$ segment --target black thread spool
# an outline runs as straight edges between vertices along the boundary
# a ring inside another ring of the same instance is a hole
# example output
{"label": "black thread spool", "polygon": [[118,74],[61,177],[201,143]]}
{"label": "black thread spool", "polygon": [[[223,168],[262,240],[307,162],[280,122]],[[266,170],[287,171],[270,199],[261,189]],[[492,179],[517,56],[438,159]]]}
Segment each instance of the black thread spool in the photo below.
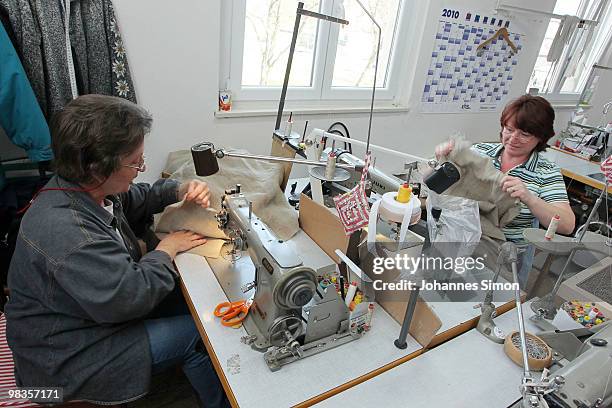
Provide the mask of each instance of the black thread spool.
{"label": "black thread spool", "polygon": [[436,193],[441,194],[460,179],[460,174],[458,168],[450,162],[445,162],[437,169],[430,174],[424,181],[428,188]]}
{"label": "black thread spool", "polygon": [[199,176],[208,176],[217,173],[219,169],[218,163],[214,151],[214,145],[209,142],[202,142],[191,147],[191,151],[196,173]]}

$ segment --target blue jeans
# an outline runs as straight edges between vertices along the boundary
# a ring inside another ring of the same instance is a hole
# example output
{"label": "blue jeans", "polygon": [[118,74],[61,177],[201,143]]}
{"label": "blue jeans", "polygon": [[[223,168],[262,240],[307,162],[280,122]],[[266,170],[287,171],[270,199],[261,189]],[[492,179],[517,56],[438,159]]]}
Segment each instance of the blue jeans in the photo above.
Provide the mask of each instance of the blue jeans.
{"label": "blue jeans", "polygon": [[190,314],[181,314],[183,315],[144,320],[145,326],[149,340],[152,358],[152,374],[154,375],[174,366],[181,365],[184,373],[197,393],[201,404],[205,407],[229,407],[229,403],[209,357],[201,343],[201,337]]}

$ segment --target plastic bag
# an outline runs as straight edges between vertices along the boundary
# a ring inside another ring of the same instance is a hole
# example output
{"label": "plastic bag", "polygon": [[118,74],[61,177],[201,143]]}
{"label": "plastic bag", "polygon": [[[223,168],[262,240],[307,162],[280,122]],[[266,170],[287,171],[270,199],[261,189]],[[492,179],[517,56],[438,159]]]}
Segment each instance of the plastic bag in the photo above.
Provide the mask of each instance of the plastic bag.
{"label": "plastic bag", "polygon": [[[478,202],[465,198],[446,195],[440,195],[430,190],[426,203],[427,211],[427,223],[430,240],[432,243],[452,243],[457,245],[448,245],[456,249],[456,256],[469,256],[480,241],[481,235],[481,226]],[[442,210],[439,218],[438,227],[432,215],[432,210],[433,206]]]}

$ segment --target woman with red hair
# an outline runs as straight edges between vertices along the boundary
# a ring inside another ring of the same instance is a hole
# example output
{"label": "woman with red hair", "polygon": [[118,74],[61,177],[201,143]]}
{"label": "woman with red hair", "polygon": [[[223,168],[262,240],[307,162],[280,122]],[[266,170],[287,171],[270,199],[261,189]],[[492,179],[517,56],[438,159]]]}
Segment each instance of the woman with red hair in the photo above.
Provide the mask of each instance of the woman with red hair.
{"label": "woman with red hair", "polygon": [[[553,108],[547,100],[539,96],[524,95],[509,103],[503,110],[500,121],[500,143],[478,143],[471,148],[480,154],[491,158],[494,167],[506,175],[502,180],[502,189],[512,197],[520,199],[521,207],[519,215],[502,229],[507,240],[513,242],[520,247],[526,247],[527,243],[523,236],[524,229],[539,224],[547,228],[554,214],[560,216],[557,232],[564,234],[571,234],[575,226],[575,217],[571,209],[562,175],[557,165],[543,157],[540,153],[546,149],[548,140],[554,136],[553,126],[555,115]],[[445,156],[453,149],[454,145],[452,140],[436,147],[436,157]],[[526,271],[519,276],[523,285],[526,281]]]}

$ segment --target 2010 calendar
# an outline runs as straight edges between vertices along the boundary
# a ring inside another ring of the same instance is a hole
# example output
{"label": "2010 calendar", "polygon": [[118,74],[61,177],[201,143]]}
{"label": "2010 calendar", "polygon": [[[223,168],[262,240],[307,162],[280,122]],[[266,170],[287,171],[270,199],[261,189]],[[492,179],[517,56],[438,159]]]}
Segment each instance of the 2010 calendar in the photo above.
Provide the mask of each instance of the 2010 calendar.
{"label": "2010 calendar", "polygon": [[[508,19],[465,11],[443,9],[439,19],[432,53],[421,98],[421,111],[427,113],[460,113],[497,111],[505,103],[521,52],[524,35],[512,31],[511,23]],[[503,27],[509,35],[506,40],[500,31]],[[492,38],[480,51],[477,46]]]}

